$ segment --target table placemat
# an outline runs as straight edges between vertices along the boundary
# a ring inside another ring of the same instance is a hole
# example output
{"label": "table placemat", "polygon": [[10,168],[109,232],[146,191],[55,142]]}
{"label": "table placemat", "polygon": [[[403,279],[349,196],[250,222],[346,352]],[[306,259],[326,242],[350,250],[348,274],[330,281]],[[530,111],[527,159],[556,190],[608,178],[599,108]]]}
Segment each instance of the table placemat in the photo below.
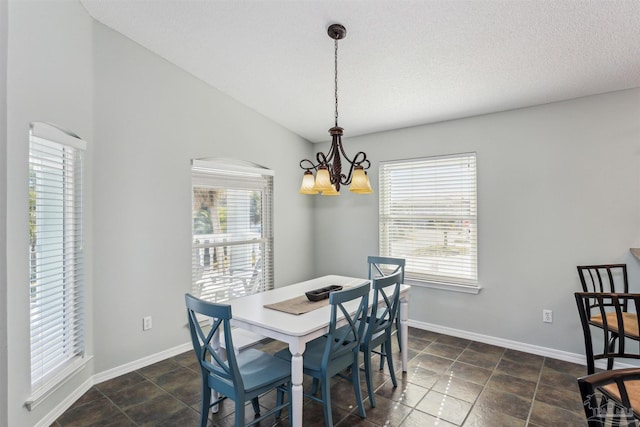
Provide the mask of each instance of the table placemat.
{"label": "table placemat", "polygon": [[270,304],[265,304],[264,307],[284,312],[291,314],[298,315],[306,313],[325,306],[329,305],[329,297],[322,300],[313,302],[308,300],[305,294],[294,298]]}

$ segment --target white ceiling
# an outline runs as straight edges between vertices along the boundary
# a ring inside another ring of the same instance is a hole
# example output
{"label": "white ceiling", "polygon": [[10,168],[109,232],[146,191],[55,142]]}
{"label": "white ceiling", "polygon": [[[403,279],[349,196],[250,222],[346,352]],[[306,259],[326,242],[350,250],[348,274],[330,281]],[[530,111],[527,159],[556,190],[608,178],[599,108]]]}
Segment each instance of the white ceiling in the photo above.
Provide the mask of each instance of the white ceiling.
{"label": "white ceiling", "polygon": [[325,32],[330,23],[342,23],[347,29],[347,37],[339,42],[339,122],[347,137],[528,106],[640,86],[640,0],[536,0],[474,1],[454,0],[411,1],[407,0],[280,0],[80,0],[94,18],[294,132],[313,142],[328,140],[334,114],[333,41]]}

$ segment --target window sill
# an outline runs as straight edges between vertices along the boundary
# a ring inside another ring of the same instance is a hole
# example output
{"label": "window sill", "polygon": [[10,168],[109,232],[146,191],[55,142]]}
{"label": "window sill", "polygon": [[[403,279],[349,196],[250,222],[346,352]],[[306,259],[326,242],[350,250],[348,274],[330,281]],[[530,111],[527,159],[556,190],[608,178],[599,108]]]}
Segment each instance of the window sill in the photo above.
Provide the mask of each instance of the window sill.
{"label": "window sill", "polygon": [[41,386],[36,389],[26,400],[24,405],[30,412],[39,404],[68,381],[91,360],[93,356],[85,356],[83,357],[78,357],[74,360],[65,368]]}
{"label": "window sill", "polygon": [[482,288],[479,286],[458,284],[441,282],[426,281],[422,281],[407,279],[404,283],[412,286],[426,288],[437,289],[463,293],[474,294],[478,294]]}

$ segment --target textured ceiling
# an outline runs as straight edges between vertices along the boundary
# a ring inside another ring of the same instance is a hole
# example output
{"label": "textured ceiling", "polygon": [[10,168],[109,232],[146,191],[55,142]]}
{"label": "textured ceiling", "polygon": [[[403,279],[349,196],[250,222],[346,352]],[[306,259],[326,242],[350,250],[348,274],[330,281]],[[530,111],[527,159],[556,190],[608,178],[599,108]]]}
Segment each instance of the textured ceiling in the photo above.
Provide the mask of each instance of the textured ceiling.
{"label": "textured ceiling", "polygon": [[339,43],[339,121],[347,137],[528,106],[640,86],[640,1],[609,0],[587,1],[551,0],[466,1],[460,0],[407,1],[266,0],[80,0],[94,18],[294,132],[313,142],[329,140],[328,130],[333,124],[333,42],[325,31],[331,23],[342,23],[347,29],[347,37]]}

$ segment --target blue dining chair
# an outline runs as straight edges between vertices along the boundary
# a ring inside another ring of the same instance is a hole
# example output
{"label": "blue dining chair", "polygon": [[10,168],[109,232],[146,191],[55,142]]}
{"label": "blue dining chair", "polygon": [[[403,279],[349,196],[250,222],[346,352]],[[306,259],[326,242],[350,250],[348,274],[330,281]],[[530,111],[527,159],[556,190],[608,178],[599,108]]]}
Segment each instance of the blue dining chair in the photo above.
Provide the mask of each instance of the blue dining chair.
{"label": "blue dining chair", "polygon": [[[373,280],[374,278],[386,276],[400,272],[400,280],[401,284],[404,283],[405,268],[406,260],[403,258],[376,256],[368,256],[368,264],[369,268],[368,275],[369,280]],[[396,325],[396,329],[392,333],[397,335],[398,346],[401,348],[400,319],[397,312],[395,321]],[[383,369],[383,359],[380,360],[380,369]]]}
{"label": "blue dining chair", "polygon": [[[303,355],[303,369],[304,373],[314,378],[311,394],[306,396],[316,401],[323,403],[325,420],[325,425],[329,427],[333,426],[332,412],[330,392],[331,378],[337,375],[352,382],[360,417],[365,418],[366,416],[361,394],[359,370],[359,346],[364,333],[365,323],[357,320],[366,316],[368,309],[368,300],[370,288],[370,283],[359,286],[329,293],[329,302],[331,310],[328,334],[309,342]],[[356,312],[351,315],[344,304],[355,300],[359,300]],[[291,354],[287,348],[274,355],[290,362]],[[337,320],[342,314],[347,323],[344,327],[337,327]],[[350,368],[351,378],[347,377],[340,372]],[[321,387],[321,398],[316,397],[318,381]]]}
{"label": "blue dining chair", "polygon": [[[397,383],[393,365],[392,348],[392,333],[394,322],[397,316],[399,304],[400,289],[402,282],[402,272],[398,271],[388,276],[380,277],[372,279],[372,287],[374,291],[371,312],[366,323],[366,331],[360,346],[363,356],[367,386],[371,407],[376,407],[374,391],[372,384],[372,372],[371,365],[372,353],[380,355],[380,369],[382,369],[385,358],[386,360],[392,381],[393,387],[397,387]],[[379,346],[381,350],[374,350]]]}
{"label": "blue dining chair", "polygon": [[[202,378],[201,427],[206,427],[211,406],[216,405],[227,398],[235,401],[235,426],[244,426],[245,403],[251,400],[255,414],[255,419],[246,425],[253,425],[273,414],[278,418],[282,409],[290,405],[291,399],[290,388],[291,366],[281,359],[255,349],[246,349],[236,355],[234,349],[230,321],[232,317],[231,306],[203,301],[189,294],[185,294],[190,332],[195,353],[201,369]],[[277,390],[276,406],[261,416],[258,396],[273,389]],[[226,358],[213,347],[212,340],[216,332],[223,332]],[[213,324],[209,332],[205,333],[200,324],[197,314],[213,318]],[[219,392],[222,397],[211,403],[211,389]],[[288,394],[288,402],[284,403],[284,392]]]}

